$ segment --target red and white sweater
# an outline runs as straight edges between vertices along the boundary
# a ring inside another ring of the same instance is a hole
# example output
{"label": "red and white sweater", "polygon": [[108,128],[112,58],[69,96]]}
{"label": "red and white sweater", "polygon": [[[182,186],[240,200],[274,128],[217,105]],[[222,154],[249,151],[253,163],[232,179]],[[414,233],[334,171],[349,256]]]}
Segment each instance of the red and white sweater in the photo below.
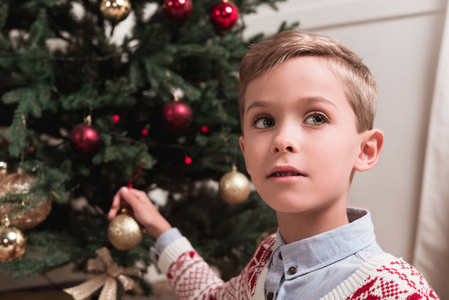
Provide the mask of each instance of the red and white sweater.
{"label": "red and white sweater", "polygon": [[[251,260],[238,276],[227,282],[222,281],[192,247],[186,238],[181,238],[174,241],[164,250],[159,259],[158,266],[166,275],[172,286],[179,300],[259,300],[264,299],[264,285],[268,270],[267,266],[275,243],[275,235],[267,238],[260,244]],[[321,299],[326,300],[361,300],[400,299],[409,300],[440,299],[420,274],[415,268],[404,261],[387,254],[372,258],[363,264],[347,279]]]}

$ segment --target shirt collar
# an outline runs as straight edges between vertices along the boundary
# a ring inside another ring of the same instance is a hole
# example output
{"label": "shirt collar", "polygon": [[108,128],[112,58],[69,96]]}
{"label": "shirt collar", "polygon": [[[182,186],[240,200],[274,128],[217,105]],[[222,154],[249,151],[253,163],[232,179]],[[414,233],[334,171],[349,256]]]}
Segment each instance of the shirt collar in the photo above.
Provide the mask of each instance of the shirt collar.
{"label": "shirt collar", "polygon": [[[295,242],[285,244],[278,229],[273,254],[269,261],[270,267],[273,263],[283,265],[285,275],[287,280],[324,267],[343,259],[365,248],[375,242],[374,228],[369,211],[359,208],[347,207],[348,218],[350,223],[330,231]],[[295,266],[296,270],[295,274],[289,274],[288,269]],[[278,259],[280,251],[283,259]]]}

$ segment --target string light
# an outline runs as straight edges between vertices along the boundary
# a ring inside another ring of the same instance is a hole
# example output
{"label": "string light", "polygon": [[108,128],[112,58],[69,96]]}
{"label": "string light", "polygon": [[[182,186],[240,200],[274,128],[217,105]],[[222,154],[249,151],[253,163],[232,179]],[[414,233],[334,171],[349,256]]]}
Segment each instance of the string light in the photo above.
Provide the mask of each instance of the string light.
{"label": "string light", "polygon": [[114,115],[113,118],[113,124],[115,124],[120,121],[120,116],[118,115]]}
{"label": "string light", "polygon": [[147,136],[149,134],[149,130],[145,128],[141,130],[141,135],[143,136]]}

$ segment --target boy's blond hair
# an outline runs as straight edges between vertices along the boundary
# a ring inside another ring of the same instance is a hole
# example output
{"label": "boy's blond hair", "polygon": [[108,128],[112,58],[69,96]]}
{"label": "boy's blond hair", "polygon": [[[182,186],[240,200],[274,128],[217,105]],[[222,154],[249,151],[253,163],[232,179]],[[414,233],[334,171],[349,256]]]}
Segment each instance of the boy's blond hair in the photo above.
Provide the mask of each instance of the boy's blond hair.
{"label": "boy's blond hair", "polygon": [[240,68],[239,92],[240,117],[243,125],[245,101],[244,96],[249,83],[288,60],[292,58],[306,56],[314,56],[321,57],[327,60],[329,68],[342,83],[345,94],[356,115],[358,132],[372,129],[377,105],[377,90],[374,78],[368,68],[356,54],[336,40],[328,37],[315,34],[305,33],[297,31],[284,31],[277,34],[272,40],[268,40],[251,46],[249,51],[243,59]]}

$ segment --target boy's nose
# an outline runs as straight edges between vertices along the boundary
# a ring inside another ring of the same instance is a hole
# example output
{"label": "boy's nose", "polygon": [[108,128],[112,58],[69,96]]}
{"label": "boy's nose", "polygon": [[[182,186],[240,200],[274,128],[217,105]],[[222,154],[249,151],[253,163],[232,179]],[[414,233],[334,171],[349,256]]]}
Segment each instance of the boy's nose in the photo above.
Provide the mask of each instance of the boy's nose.
{"label": "boy's nose", "polygon": [[283,147],[281,146],[279,147],[274,147],[274,151],[275,153],[284,152],[293,152],[291,153],[295,152],[293,146],[287,146]]}
{"label": "boy's nose", "polygon": [[296,118],[291,118],[285,117],[284,119],[280,120],[275,128],[275,133],[274,131],[275,136],[272,143],[272,151],[274,154],[279,153],[295,153],[299,151],[299,141],[300,137],[299,134],[299,130]]}
{"label": "boy's nose", "polygon": [[273,153],[288,153],[288,152],[292,153],[296,153],[298,149],[297,145],[294,142],[291,135],[278,135],[273,142],[272,149]]}

